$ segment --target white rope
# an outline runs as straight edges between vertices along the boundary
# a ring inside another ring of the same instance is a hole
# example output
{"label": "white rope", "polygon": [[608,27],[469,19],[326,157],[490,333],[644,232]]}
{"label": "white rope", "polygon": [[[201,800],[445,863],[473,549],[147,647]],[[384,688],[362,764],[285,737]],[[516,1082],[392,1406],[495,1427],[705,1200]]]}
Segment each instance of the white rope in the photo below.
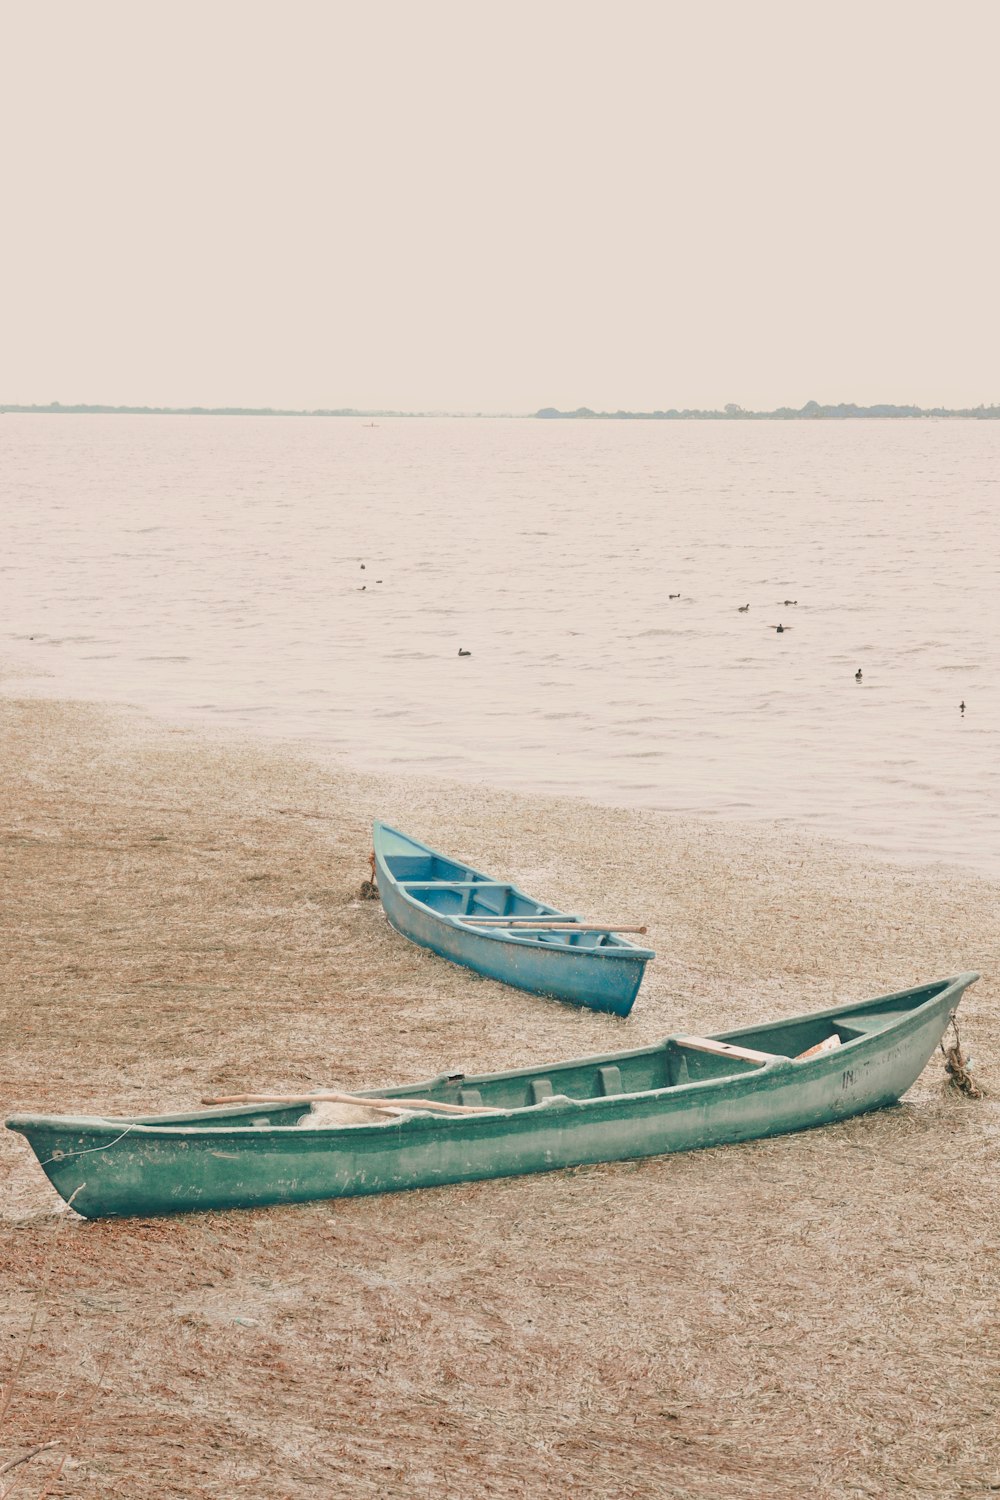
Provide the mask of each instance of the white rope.
{"label": "white rope", "polygon": [[52,1162],[64,1160],[84,1154],[108,1149],[125,1137],[132,1129],[136,1128],[136,1122],[132,1123],[120,1134],[112,1140],[102,1145],[73,1151],[59,1152],[39,1164],[44,1167]]}

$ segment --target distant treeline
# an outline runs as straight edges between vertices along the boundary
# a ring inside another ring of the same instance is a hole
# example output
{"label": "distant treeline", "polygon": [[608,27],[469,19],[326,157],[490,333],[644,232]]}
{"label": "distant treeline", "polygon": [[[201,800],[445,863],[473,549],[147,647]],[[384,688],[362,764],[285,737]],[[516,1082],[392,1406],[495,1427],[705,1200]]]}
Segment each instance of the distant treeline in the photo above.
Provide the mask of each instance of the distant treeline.
{"label": "distant treeline", "polygon": [[[568,412],[547,406],[535,412],[534,418],[592,420],[796,420],[862,418],[955,418],[1000,419],[1000,405],[958,409],[889,405],[860,406],[850,403],[823,405],[812,400],[800,409],[784,407],[769,411],[752,411],[731,403],[721,410],[688,409],[600,412],[584,407]],[[296,409],[229,407],[201,407],[117,406],[98,404],[65,404],[55,401],[47,404],[0,404],[0,413],[243,416],[390,418],[421,417],[478,417],[527,415],[519,413],[509,413],[335,409]]]}
{"label": "distant treeline", "polygon": [[538,418],[617,420],[797,420],[863,418],[961,418],[1000,419],[1000,404],[961,409],[925,408],[884,404],[865,406],[848,403],[822,405],[810,400],[800,409],[784,407],[768,411],[747,410],[735,404],[728,404],[723,410],[675,409],[641,412],[620,410],[615,412],[597,412],[585,407],[568,412],[549,407],[538,410],[534,415]]}
{"label": "distant treeline", "polygon": [[64,404],[57,401],[47,404],[20,405],[14,404],[0,405],[0,413],[77,414],[197,415],[214,416],[291,416],[378,417],[428,416],[447,414],[430,412],[367,411],[352,409],[286,409],[233,407],[211,408],[200,407],[176,408],[145,406],[117,406],[97,404]]}

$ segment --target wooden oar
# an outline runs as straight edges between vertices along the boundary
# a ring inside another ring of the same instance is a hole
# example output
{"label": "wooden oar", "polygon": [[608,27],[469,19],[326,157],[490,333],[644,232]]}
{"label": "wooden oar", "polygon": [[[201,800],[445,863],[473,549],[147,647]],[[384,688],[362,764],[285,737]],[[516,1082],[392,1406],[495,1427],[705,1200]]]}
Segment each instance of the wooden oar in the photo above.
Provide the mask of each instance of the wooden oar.
{"label": "wooden oar", "polygon": [[647,932],[646,926],[574,923],[564,921],[548,921],[492,919],[481,919],[471,914],[461,914],[461,920],[468,925],[484,926],[493,929],[527,932],[534,931],[573,932],[581,933],[600,932],[643,934]]}
{"label": "wooden oar", "polygon": [[284,1096],[268,1094],[248,1094],[203,1098],[201,1102],[210,1106],[267,1103],[286,1105],[310,1104],[320,1102],[326,1102],[356,1105],[383,1111],[395,1111],[399,1109],[428,1109],[457,1114],[472,1114],[496,1112],[492,1107],[455,1105],[426,1099],[403,1099],[371,1098],[336,1092],[325,1092],[302,1096]]}

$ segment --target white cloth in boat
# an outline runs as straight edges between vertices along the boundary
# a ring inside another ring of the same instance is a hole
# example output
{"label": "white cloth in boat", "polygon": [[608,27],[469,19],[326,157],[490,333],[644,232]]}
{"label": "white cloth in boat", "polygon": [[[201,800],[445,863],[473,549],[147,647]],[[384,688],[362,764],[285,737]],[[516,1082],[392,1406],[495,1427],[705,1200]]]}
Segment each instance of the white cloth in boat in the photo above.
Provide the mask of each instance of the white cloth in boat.
{"label": "white cloth in boat", "polygon": [[339,1103],[328,1101],[317,1101],[311,1105],[310,1109],[298,1123],[299,1128],[322,1128],[340,1125],[365,1124],[385,1124],[398,1123],[402,1118],[412,1116],[416,1111],[395,1108],[390,1111],[370,1108],[362,1105]]}

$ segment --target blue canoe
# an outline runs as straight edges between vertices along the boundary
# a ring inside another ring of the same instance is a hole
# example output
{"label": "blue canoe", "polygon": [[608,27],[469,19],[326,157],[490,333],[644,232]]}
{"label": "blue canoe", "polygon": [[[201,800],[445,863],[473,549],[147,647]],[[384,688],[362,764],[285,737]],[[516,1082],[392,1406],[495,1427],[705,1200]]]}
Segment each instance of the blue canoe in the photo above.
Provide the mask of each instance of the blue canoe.
{"label": "blue canoe", "polygon": [[[596,928],[530,897],[508,882],[501,882],[444,855],[378,821],[373,827],[377,882],[385,913],[392,926],[411,941],[476,972],[523,990],[625,1017],[630,1011],[652,951],[640,948],[610,929]],[[490,928],[489,918],[558,919],[568,930]]]}

